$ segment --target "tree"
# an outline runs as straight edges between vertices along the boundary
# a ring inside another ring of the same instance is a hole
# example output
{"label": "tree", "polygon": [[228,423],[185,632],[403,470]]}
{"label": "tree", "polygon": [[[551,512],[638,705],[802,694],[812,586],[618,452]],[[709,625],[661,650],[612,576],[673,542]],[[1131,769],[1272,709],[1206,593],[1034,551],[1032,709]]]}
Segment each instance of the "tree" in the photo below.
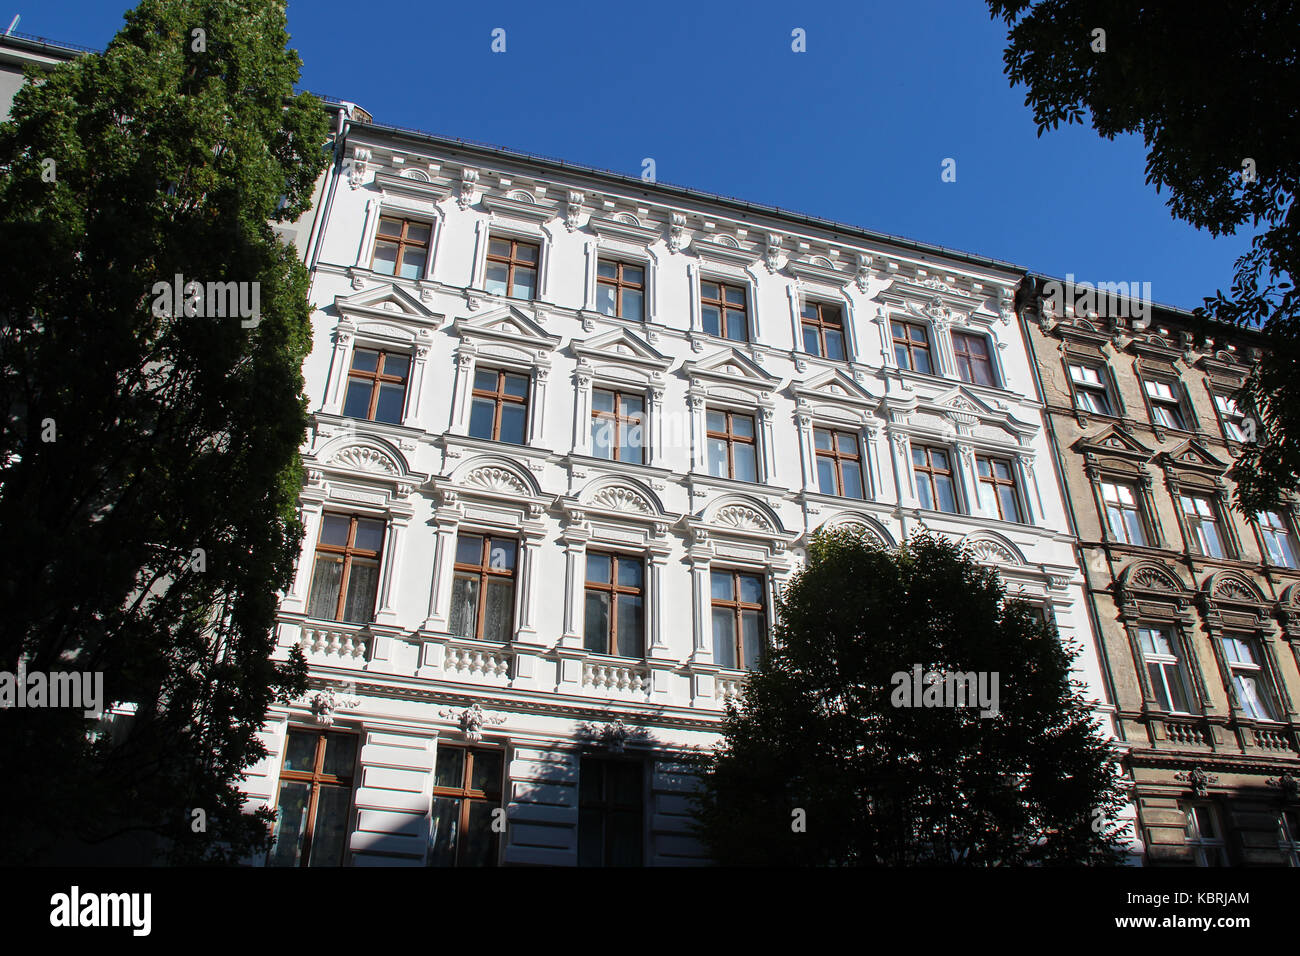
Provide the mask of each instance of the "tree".
{"label": "tree", "polygon": [[[1111,822],[1124,800],[1116,762],[1069,670],[1074,652],[1024,602],[1008,599],[996,573],[979,565],[968,552],[939,537],[922,533],[892,552],[844,530],[814,536],[806,566],[796,573],[783,594],[774,647],[747,680],[739,707],[728,707],[721,745],[700,760],[697,831],[715,859],[722,864],[993,865],[1118,862],[1118,826]],[[955,681],[930,677],[975,673],[983,697]]]}
{"label": "tree", "polygon": [[317,98],[292,93],[302,63],[287,44],[284,3],[273,0],[143,0],[105,50],[28,79],[0,133],[0,665],[6,672],[103,674],[104,702],[129,702],[137,707],[128,729],[97,734],[81,708],[0,709],[0,817],[6,821],[5,859],[38,859],[52,847],[91,846],[134,831],[158,835],[174,861],[229,861],[266,848],[268,815],[245,814],[238,781],[265,752],[256,735],[271,702],[304,692],[305,664],[297,652],[284,664],[272,661],[277,592],[288,588],[302,532],[295,510],[307,414],[300,366],[311,345],[306,270],[269,225],[301,216],[326,161],[327,119]]}
{"label": "tree", "polygon": [[1235,466],[1239,506],[1248,513],[1279,507],[1283,494],[1300,484],[1300,304],[1293,282],[1300,259],[1300,212],[1294,203],[1300,171],[1300,11],[1294,0],[1249,0],[1220,4],[1134,4],[1118,0],[989,0],[990,13],[1009,24],[1004,61],[1011,84],[1024,83],[1039,133],[1089,118],[1100,136],[1140,133],[1148,150],[1145,181],[1168,191],[1171,214],[1215,235],[1230,234],[1246,224],[1259,229],[1248,252],[1236,261],[1231,292],[1215,291],[1196,312],[1209,336],[1218,335],[1208,322],[1263,329],[1269,345],[1237,399],[1255,436]]}

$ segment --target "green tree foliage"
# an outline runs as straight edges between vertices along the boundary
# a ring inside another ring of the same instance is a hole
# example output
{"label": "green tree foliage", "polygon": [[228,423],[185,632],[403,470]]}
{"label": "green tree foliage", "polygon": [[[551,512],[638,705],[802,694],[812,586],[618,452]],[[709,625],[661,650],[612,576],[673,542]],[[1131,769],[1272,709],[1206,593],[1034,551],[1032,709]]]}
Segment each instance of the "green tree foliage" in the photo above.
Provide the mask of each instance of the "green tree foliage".
{"label": "green tree foliage", "polygon": [[[807,566],[797,572],[783,594],[774,648],[746,683],[739,708],[728,708],[722,744],[700,760],[703,785],[698,795],[697,830],[716,860],[724,864],[869,865],[996,865],[1106,863],[1119,861],[1117,826],[1109,822],[1124,802],[1118,767],[1070,671],[1073,653],[1023,602],[1007,599],[999,578],[964,550],[939,537],[919,534],[894,552],[842,530],[814,538]],[[983,717],[979,707],[901,706],[899,672],[910,676],[918,663],[924,672],[982,672],[998,675],[997,715]]]}
{"label": "green tree foliage", "polygon": [[[306,270],[268,224],[299,217],[326,162],[327,118],[317,98],[292,95],[302,64],[288,43],[284,4],[275,0],[143,0],[102,55],[82,57],[24,85],[0,134],[0,554],[0,669],[104,672],[105,699],[138,705],[127,732],[94,735],[81,710],[0,710],[0,818],[6,823],[5,859],[39,858],[53,846],[99,845],[131,830],[159,834],[174,860],[233,860],[267,846],[267,817],[244,814],[238,779],[265,751],[255,735],[272,700],[303,692],[306,667],[298,653],[286,665],[272,662],[277,589],[287,589],[302,532],[295,509],[306,420],[301,365],[311,343]],[[156,314],[154,284],[184,281],[258,283],[261,320]]]}
{"label": "green tree foliage", "polygon": [[1138,4],[1120,0],[988,0],[991,14],[1009,24],[1005,69],[1012,84],[1023,84],[1039,133],[1088,118],[1099,135],[1141,134],[1147,149],[1146,181],[1168,191],[1171,214],[1215,235],[1230,234],[1247,225],[1257,230],[1248,252],[1237,260],[1230,292],[1217,291],[1197,313],[1208,320],[1265,330],[1268,346],[1238,399],[1256,434],[1235,467],[1239,504],[1247,513],[1280,505],[1281,495],[1300,484],[1300,305],[1293,282],[1300,260],[1300,213],[1294,201],[1300,176],[1300,9],[1293,0],[1253,0],[1208,4]]}

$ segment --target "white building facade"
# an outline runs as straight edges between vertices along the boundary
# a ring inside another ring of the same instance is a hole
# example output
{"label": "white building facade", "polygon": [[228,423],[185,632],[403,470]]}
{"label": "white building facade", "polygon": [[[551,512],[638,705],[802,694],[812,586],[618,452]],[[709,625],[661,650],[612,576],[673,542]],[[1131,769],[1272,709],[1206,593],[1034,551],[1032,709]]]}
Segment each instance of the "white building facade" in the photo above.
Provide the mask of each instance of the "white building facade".
{"label": "white building facade", "polygon": [[680,864],[707,862],[689,831],[691,778],[680,763],[683,751],[716,743],[722,710],[772,629],[776,597],[816,528],[852,524],[893,546],[922,526],[969,543],[1002,573],[1010,591],[1042,606],[1065,637],[1081,642],[1080,676],[1104,716],[1110,708],[1029,355],[1012,312],[1015,268],[669,186],[353,121],[307,247],[313,274],[313,349],[304,369],[312,423],[304,450],[304,549],[278,624],[281,652],[301,643],[312,670],[307,698],[271,712],[263,737],[270,752],[245,782],[250,804],[277,807],[278,844],[268,863],[285,865]]}

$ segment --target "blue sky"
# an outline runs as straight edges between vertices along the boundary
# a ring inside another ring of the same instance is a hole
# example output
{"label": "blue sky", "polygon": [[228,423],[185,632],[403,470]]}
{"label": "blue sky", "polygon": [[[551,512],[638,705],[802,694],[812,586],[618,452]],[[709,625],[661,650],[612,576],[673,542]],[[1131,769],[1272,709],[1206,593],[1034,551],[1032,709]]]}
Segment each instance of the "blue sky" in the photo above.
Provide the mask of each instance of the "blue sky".
{"label": "blue sky", "polygon": [[[1161,197],[1144,182],[1145,154],[1138,138],[1107,141],[1081,126],[1037,136],[1021,89],[1010,89],[1001,69],[1005,30],[978,0],[782,3],[769,0],[647,3],[580,0],[462,4],[404,0],[373,4],[327,0],[290,0],[288,26],[304,62],[302,87],[362,104],[377,120],[640,176],[643,157],[655,159],[658,180],[785,208],[1008,261],[1039,272],[1091,281],[1150,281],[1154,300],[1190,309],[1231,280],[1233,260],[1247,248],[1248,234],[1216,240],[1172,219]],[[126,0],[12,0],[0,10],[0,30],[19,13],[19,32],[95,47],[104,46],[120,24]],[[505,29],[506,52],[491,52],[493,29]],[[807,52],[793,53],[791,31],[805,30]],[[956,182],[940,180],[946,158],[956,159]]]}

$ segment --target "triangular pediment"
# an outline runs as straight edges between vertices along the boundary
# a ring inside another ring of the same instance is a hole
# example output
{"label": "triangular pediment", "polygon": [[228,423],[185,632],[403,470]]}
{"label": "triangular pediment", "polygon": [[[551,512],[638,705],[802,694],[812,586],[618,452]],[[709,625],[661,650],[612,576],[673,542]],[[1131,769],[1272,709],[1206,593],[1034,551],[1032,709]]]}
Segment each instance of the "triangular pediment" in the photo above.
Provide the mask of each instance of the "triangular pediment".
{"label": "triangular pediment", "polygon": [[501,341],[524,342],[540,347],[552,349],[560,342],[559,336],[549,335],[537,321],[522,310],[512,305],[508,305],[471,318],[459,318],[453,324],[454,331],[464,339],[489,339]]}
{"label": "triangular pediment", "polygon": [[649,344],[632,330],[625,328],[618,328],[581,341],[573,341],[571,348],[575,355],[598,361],[620,361],[653,366],[663,370],[671,364],[671,360]]}
{"label": "triangular pediment", "polygon": [[1162,457],[1165,463],[1176,466],[1187,467],[1219,473],[1226,471],[1228,465],[1213,455],[1202,445],[1194,439],[1190,439],[1178,447],[1163,454]]}
{"label": "triangular pediment", "polygon": [[380,284],[363,290],[352,295],[335,297],[334,304],[340,315],[415,319],[424,322],[436,322],[442,318],[428,309],[414,296],[398,285],[390,284]]}
{"label": "triangular pediment", "polygon": [[831,369],[805,382],[796,384],[791,390],[798,398],[827,400],[851,403],[857,405],[876,405],[879,400],[860,385],[850,376],[839,369]]}
{"label": "triangular pediment", "polygon": [[1096,453],[1117,454],[1121,456],[1144,460],[1149,460],[1153,454],[1153,450],[1147,447],[1118,425],[1110,425],[1096,436],[1080,438],[1075,444],[1076,450]]}
{"label": "triangular pediment", "polygon": [[714,354],[698,361],[685,363],[684,369],[689,378],[705,377],[720,381],[741,382],[770,389],[778,383],[779,379],[771,375],[755,362],[735,348],[725,348]]}

